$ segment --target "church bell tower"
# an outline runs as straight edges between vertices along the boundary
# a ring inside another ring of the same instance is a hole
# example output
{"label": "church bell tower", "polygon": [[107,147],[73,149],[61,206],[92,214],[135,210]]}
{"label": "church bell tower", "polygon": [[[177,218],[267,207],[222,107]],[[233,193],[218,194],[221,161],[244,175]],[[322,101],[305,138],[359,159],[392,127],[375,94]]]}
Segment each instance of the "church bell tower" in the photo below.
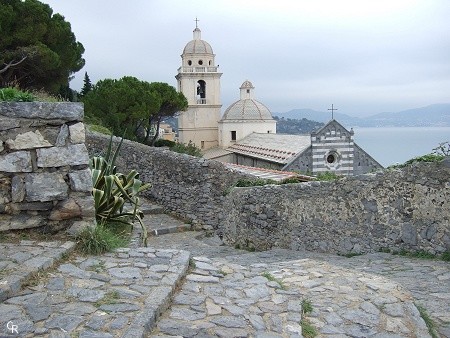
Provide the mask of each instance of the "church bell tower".
{"label": "church bell tower", "polygon": [[215,64],[215,56],[209,43],[201,39],[201,32],[197,25],[196,19],[196,27],[193,32],[193,40],[187,43],[181,56],[182,60],[182,64],[178,71],[176,77],[178,85],[178,91],[183,93],[187,99],[188,103],[188,109],[180,114],[178,118],[179,141],[186,144],[192,141],[195,145],[203,150],[218,146],[218,122],[221,116],[220,89],[220,77],[222,75]]}

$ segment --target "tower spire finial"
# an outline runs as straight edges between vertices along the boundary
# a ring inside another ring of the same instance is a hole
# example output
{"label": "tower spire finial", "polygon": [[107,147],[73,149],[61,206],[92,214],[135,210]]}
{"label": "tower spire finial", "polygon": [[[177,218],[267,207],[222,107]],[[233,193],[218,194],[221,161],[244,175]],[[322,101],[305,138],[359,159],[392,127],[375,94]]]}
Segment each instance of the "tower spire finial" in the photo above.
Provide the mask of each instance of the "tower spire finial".
{"label": "tower spire finial", "polygon": [[196,28],[198,28],[198,21],[201,21],[196,17],[194,21],[196,22]]}

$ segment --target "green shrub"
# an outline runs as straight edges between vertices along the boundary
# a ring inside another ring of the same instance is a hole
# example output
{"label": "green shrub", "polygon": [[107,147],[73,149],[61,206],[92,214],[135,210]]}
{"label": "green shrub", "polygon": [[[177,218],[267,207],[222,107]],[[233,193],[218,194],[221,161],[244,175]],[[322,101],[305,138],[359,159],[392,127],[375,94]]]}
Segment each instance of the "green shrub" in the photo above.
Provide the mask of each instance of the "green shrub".
{"label": "green shrub", "polygon": [[316,179],[319,181],[330,181],[337,180],[341,177],[340,176],[333,172],[321,172],[323,173],[319,173],[316,175]]}
{"label": "green shrub", "polygon": [[87,254],[99,255],[103,253],[112,251],[117,248],[125,246],[128,244],[126,239],[124,236],[114,233],[112,230],[101,224],[97,224],[96,226],[92,227],[87,227],[82,230],[77,236],[78,245],[81,251]]}
{"label": "green shrub", "polygon": [[31,102],[35,101],[35,97],[30,93],[26,91],[21,91],[15,88],[4,88],[0,89],[0,101],[4,101],[23,102]]}
{"label": "green shrub", "polygon": [[296,183],[300,183],[305,182],[301,180],[297,177],[290,177],[285,179],[284,179],[279,183],[282,184],[287,184]]}
{"label": "green shrub", "polygon": [[445,251],[441,256],[441,259],[444,261],[450,261],[450,250]]}
{"label": "green shrub", "polygon": [[90,131],[92,131],[107,135],[112,135],[112,133],[108,128],[101,125],[93,124],[87,126]]}
{"label": "green shrub", "polygon": [[247,187],[258,186],[262,186],[270,184],[277,184],[277,182],[273,180],[259,179],[239,179],[234,186],[237,187]]}
{"label": "green shrub", "polygon": [[177,143],[169,149],[171,150],[178,153],[182,153],[197,157],[201,157],[203,156],[200,148],[196,147],[194,143],[193,144],[191,140],[187,145],[182,143]]}
{"label": "green shrub", "polygon": [[[145,227],[142,222],[143,214],[139,209],[139,199],[138,194],[149,187],[149,184],[143,184],[139,179],[139,174],[134,169],[127,175],[117,172],[115,162],[124,138],[122,138],[117,148],[113,152],[112,147],[112,134],[105,157],[98,156],[91,159],[91,169],[93,185],[93,196],[97,222],[103,225],[114,222],[132,225],[135,220],[140,223],[143,233],[143,241],[145,246],[147,239],[147,232]],[[132,208],[132,210],[125,210],[125,204]]]}
{"label": "green shrub", "polygon": [[169,140],[161,139],[159,139],[155,141],[154,146],[157,147],[167,147],[171,148],[175,146],[177,143],[173,141]]}
{"label": "green shrub", "polygon": [[398,164],[387,167],[389,168],[387,169],[403,168],[410,165],[414,163],[425,162],[439,162],[443,160],[445,156],[443,155],[430,153],[422,156],[419,156],[409,160],[402,164]]}

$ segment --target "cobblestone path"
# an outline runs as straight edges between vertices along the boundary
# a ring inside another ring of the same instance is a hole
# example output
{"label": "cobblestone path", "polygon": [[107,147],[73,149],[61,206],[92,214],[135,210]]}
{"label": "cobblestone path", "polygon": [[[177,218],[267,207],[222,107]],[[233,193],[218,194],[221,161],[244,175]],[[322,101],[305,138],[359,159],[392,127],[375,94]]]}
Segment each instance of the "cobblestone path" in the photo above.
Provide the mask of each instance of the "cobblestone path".
{"label": "cobblestone path", "polygon": [[163,235],[151,237],[147,248],[141,248],[135,239],[129,247],[101,256],[83,256],[70,254],[74,246],[72,242],[50,242],[22,241],[18,243],[0,243],[0,337],[66,337],[70,338],[149,337],[308,337],[308,330],[315,329],[320,337],[430,337],[415,304],[423,306],[434,321],[441,337],[450,337],[450,264],[446,262],[413,259],[379,253],[348,258],[332,255],[284,250],[273,250],[265,252],[249,252],[223,246],[217,238],[204,238],[200,232],[176,232],[187,227],[184,223],[161,214],[147,217],[148,229]]}

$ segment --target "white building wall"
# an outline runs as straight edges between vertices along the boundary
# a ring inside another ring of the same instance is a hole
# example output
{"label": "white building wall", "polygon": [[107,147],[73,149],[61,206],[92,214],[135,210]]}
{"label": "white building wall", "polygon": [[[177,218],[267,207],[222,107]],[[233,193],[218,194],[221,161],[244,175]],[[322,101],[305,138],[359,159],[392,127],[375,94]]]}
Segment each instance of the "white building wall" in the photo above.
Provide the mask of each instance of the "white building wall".
{"label": "white building wall", "polygon": [[[219,147],[226,148],[253,133],[276,133],[276,120],[262,121],[250,121],[252,120],[244,121],[235,121],[223,120],[219,122]],[[232,141],[231,136],[231,131],[236,131],[236,141]]]}

